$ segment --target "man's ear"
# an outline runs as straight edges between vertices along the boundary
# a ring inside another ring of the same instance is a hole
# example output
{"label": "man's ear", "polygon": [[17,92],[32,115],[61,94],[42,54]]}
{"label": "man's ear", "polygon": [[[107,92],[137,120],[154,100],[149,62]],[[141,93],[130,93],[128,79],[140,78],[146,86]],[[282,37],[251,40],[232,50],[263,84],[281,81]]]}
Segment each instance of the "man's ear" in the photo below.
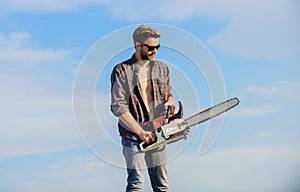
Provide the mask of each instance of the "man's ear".
{"label": "man's ear", "polygon": [[141,45],[139,42],[135,42],[135,49],[140,49]]}

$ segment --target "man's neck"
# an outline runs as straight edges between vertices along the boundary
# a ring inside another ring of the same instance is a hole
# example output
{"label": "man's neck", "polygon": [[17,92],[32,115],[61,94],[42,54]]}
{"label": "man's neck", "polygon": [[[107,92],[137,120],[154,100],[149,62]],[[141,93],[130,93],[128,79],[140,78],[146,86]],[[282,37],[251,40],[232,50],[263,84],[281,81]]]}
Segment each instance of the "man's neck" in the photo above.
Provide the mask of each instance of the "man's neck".
{"label": "man's neck", "polygon": [[150,60],[144,60],[139,56],[141,55],[135,54],[135,56],[139,66],[141,67],[145,67],[149,66]]}
{"label": "man's neck", "polygon": [[150,61],[148,60],[144,60],[139,62],[138,63],[139,67],[146,68],[150,66],[149,63],[150,65]]}

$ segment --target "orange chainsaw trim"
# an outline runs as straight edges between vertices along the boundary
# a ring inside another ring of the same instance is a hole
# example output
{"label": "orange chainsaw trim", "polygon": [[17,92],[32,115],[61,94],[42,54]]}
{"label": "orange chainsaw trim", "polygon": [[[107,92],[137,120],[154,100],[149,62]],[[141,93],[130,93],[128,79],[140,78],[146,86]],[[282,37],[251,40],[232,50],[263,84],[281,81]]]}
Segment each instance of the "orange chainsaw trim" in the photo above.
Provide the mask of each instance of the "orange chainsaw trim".
{"label": "orange chainsaw trim", "polygon": [[[165,125],[166,115],[162,115],[164,116],[160,116],[156,118],[152,121],[153,128],[156,129],[164,125]],[[173,106],[171,110],[171,112],[168,117],[169,119],[175,116],[177,114],[173,113],[175,112],[175,107]]]}

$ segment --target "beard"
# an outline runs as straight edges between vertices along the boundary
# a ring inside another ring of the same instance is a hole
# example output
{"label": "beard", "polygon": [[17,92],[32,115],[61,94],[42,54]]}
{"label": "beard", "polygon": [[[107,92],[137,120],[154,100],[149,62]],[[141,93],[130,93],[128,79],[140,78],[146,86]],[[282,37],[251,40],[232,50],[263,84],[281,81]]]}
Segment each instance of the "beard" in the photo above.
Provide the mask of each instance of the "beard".
{"label": "beard", "polygon": [[140,49],[140,53],[142,60],[149,60],[150,59],[148,55],[148,53],[146,53],[141,50]]}

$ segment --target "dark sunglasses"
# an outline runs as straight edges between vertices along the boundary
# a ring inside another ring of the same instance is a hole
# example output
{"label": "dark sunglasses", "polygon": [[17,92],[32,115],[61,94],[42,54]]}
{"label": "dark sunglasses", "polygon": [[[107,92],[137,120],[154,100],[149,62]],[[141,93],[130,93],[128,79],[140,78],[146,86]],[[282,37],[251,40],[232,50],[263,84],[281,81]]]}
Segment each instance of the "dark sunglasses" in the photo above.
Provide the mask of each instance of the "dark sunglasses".
{"label": "dark sunglasses", "polygon": [[159,44],[156,46],[150,46],[146,44],[141,44],[141,46],[144,46],[148,48],[148,51],[153,51],[154,49],[158,50],[160,46],[160,44]]}

